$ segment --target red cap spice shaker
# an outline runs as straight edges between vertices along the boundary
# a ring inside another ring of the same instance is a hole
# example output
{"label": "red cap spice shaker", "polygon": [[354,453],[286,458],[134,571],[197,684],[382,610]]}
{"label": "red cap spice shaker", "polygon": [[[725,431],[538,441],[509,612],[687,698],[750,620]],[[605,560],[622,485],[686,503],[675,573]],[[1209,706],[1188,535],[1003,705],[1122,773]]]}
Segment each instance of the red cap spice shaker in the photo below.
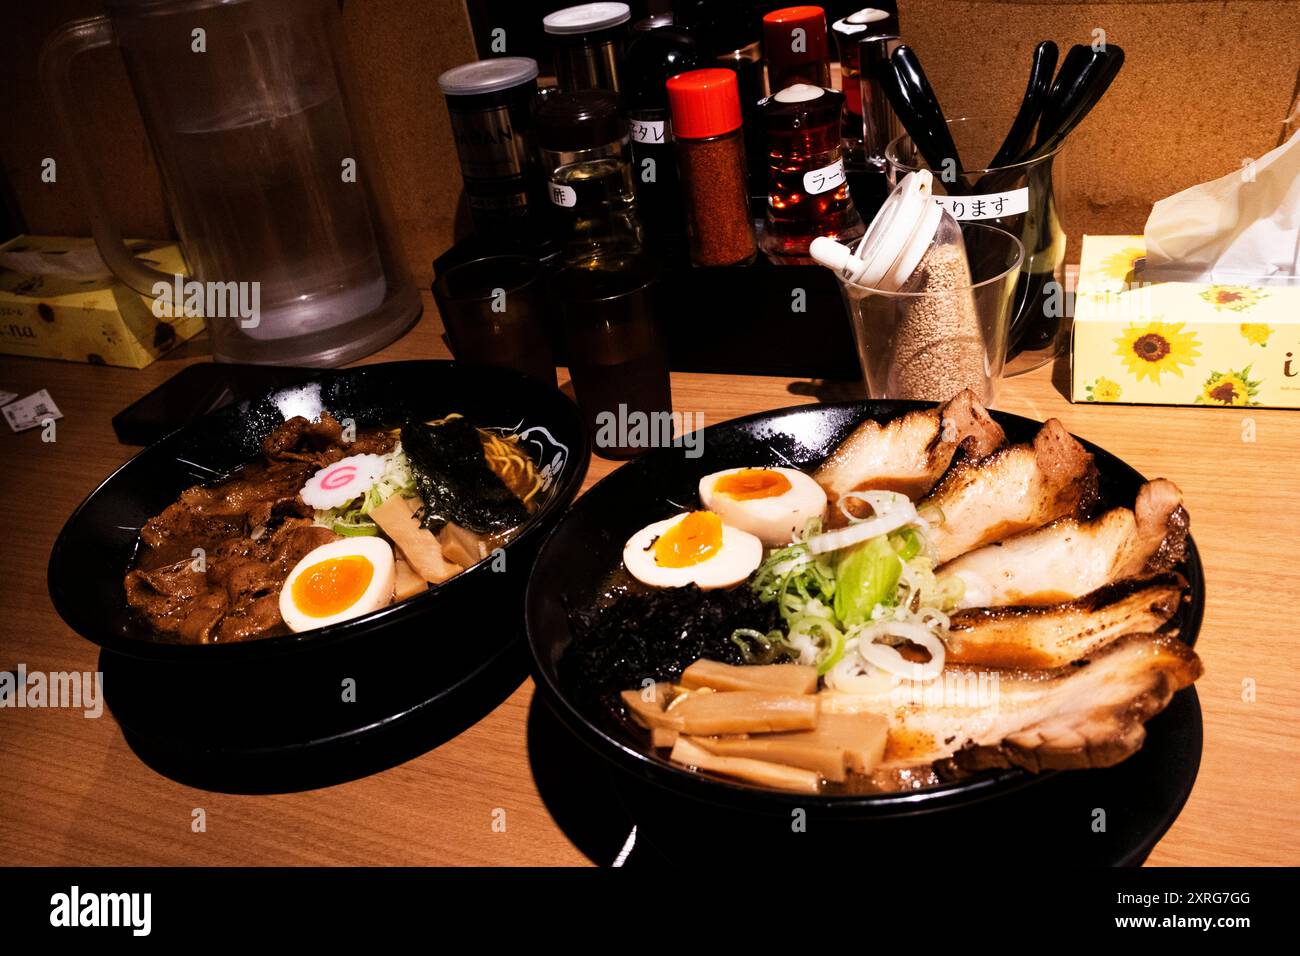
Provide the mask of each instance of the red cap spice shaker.
{"label": "red cap spice shaker", "polygon": [[713,68],[684,72],[667,80],[672,128],[686,210],[692,263],[702,266],[726,266],[752,261],[756,251],[747,193],[741,107],[736,76],[732,70]]}
{"label": "red cap spice shaker", "polygon": [[803,5],[778,9],[763,16],[764,50],[768,73],[768,88],[774,93],[797,82],[830,88],[831,80],[825,11],[821,6]]}

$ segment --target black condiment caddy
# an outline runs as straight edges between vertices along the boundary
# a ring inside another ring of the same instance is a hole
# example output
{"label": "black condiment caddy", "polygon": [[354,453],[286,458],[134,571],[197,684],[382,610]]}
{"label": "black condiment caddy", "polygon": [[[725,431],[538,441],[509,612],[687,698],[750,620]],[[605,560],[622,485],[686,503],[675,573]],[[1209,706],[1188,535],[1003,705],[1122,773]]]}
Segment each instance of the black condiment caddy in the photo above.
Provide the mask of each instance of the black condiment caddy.
{"label": "black condiment caddy", "polygon": [[[691,266],[683,249],[658,255],[663,301],[672,304],[660,316],[668,340],[670,365],[673,371],[760,375],[852,381],[862,378],[855,343],[834,273],[816,264],[774,264],[761,255],[748,265],[724,267]],[[552,244],[524,249],[470,235],[434,261],[435,275],[455,264],[491,253],[527,251],[558,267],[559,249]],[[870,217],[884,197],[884,183],[877,173],[848,170],[850,189],[864,216]],[[766,196],[751,197],[751,212],[756,223],[762,222]],[[556,365],[566,365],[561,336],[553,335]]]}
{"label": "black condiment caddy", "polygon": [[[734,262],[745,253],[711,246],[702,252],[698,235],[672,226],[691,205],[685,184],[672,174],[636,198],[645,231],[644,252],[658,264],[658,319],[667,339],[669,364],[672,370],[857,381],[861,375],[854,338],[834,273],[805,259],[772,261],[750,243],[747,263],[711,266],[710,260]],[[669,109],[664,83],[688,70],[735,73],[743,118],[720,119],[716,103],[700,110],[702,136],[720,122],[743,135],[753,238],[761,238],[767,211],[768,165],[758,101],[762,84],[757,3],[684,2],[673,4],[681,31],[650,24],[628,25],[626,11],[610,29],[640,36],[627,62],[615,55],[605,80],[570,75],[567,86],[599,85],[618,91],[630,121],[632,166],[680,167],[681,145],[665,134]],[[557,271],[571,250],[562,250],[557,229],[531,229],[521,220],[490,231],[495,238],[465,237],[433,263],[436,274],[459,262],[502,253],[523,253]],[[868,221],[883,200],[887,189],[880,169],[848,167],[843,174],[860,215]],[[828,42],[824,20],[806,57],[826,74],[790,79],[829,87]],[[613,13],[614,3],[571,8],[547,19],[564,16],[576,22]],[[557,365],[567,364],[558,317],[553,317],[551,332]],[[743,192],[727,216],[712,222],[743,220]],[[780,28],[762,43],[771,55],[781,50]],[[517,128],[515,143],[525,143],[539,131]],[[564,64],[567,45],[556,46],[557,69]],[[545,208],[530,221],[553,223]],[[805,7],[784,12],[806,18]]]}

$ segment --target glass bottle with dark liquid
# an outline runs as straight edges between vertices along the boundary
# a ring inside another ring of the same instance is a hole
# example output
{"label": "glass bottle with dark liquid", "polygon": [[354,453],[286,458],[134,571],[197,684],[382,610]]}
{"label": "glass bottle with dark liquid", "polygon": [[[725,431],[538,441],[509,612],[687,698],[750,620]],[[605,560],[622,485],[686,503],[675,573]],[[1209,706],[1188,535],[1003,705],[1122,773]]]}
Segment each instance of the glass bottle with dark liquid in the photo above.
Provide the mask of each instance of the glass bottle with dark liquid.
{"label": "glass bottle with dark liquid", "polygon": [[669,366],[664,336],[657,317],[659,288],[655,263],[643,255],[617,259],[608,256],[599,266],[566,266],[552,278],[551,293],[562,315],[567,364],[576,398],[592,438],[593,450],[604,458],[630,458],[664,439],[663,428],[671,429],[671,400]]}
{"label": "glass bottle with dark liquid", "polygon": [[768,147],[768,197],[766,223],[760,247],[769,257],[778,261],[808,261],[808,246],[815,237],[828,236],[846,244],[864,234],[865,226],[848,191],[840,128],[844,98],[842,93],[807,84],[794,84],[765,99],[761,104]]}
{"label": "glass bottle with dark liquid", "polygon": [[671,254],[685,245],[685,228],[679,180],[675,160],[666,82],[672,76],[696,68],[702,60],[696,39],[683,28],[668,25],[640,33],[629,45],[623,64],[625,109],[629,124],[634,177],[639,211],[650,247],[660,254]]}

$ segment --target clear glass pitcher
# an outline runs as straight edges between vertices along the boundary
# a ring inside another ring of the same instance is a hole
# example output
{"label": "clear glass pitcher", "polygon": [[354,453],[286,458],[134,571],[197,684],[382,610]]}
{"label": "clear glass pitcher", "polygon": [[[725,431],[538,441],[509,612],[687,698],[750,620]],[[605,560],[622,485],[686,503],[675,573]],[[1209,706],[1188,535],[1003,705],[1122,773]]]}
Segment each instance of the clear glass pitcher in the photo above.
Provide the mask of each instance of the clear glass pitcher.
{"label": "clear glass pitcher", "polygon": [[[336,366],[376,350],[399,336],[420,315],[421,303],[390,230],[387,199],[360,108],[349,92],[346,47],[335,0],[105,0],[107,15],[70,22],[48,39],[41,57],[41,80],[74,167],[100,254],[113,272],[135,290],[179,306],[203,303],[214,358],[219,361]],[[153,270],[132,257],[106,211],[93,143],[87,140],[72,77],[72,62],[82,52],[112,45],[121,51],[163,182],[169,207],[192,276],[180,278]]]}

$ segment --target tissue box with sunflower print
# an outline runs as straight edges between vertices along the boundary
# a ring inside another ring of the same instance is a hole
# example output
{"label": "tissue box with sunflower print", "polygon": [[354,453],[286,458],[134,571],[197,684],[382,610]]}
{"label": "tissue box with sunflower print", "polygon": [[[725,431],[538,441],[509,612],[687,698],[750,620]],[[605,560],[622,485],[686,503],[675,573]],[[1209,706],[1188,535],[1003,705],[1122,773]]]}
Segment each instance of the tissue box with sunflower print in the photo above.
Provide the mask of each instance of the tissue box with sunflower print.
{"label": "tissue box with sunflower print", "polygon": [[1240,285],[1181,282],[1148,283],[1141,280],[1141,261],[1146,254],[1142,235],[1132,236],[1084,236],[1076,295],[1072,347],[1072,401],[1081,402],[1223,406],[1300,407],[1300,285]]}

